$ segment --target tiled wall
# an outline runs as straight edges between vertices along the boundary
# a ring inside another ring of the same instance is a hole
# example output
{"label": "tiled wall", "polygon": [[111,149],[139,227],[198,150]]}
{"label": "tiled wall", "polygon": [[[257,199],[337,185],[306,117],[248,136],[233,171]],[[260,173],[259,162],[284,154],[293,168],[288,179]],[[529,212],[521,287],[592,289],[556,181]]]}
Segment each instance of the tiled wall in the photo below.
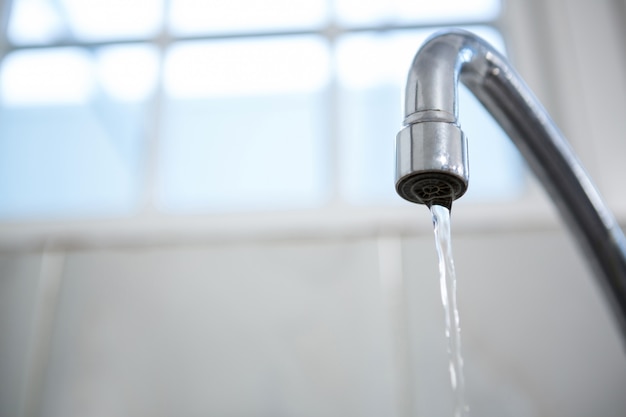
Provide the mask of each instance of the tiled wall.
{"label": "tiled wall", "polygon": [[[297,240],[185,246],[78,250],[40,254],[5,254],[0,257],[0,416],[38,415],[43,416],[414,416],[453,415],[434,247],[431,236],[407,238],[386,236],[377,238]],[[616,331],[589,272],[568,237],[557,231],[530,231],[526,233],[460,234],[454,238],[469,402],[475,416],[616,416],[625,409],[626,360]]]}

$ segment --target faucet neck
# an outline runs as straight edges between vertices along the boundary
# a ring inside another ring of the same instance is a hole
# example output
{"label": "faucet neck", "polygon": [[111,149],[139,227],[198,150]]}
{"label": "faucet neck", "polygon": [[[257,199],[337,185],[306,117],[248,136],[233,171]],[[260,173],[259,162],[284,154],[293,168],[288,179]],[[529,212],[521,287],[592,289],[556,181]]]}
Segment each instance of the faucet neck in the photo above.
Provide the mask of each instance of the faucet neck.
{"label": "faucet neck", "polygon": [[437,121],[458,124],[458,84],[460,80],[473,90],[472,86],[482,84],[492,68],[499,68],[507,61],[488,44],[481,39],[468,32],[460,30],[453,30],[443,34],[435,35],[425,42],[416,55],[412,63],[408,77],[405,94],[405,125],[427,121]]}
{"label": "faucet neck", "polygon": [[462,82],[482,103],[513,141],[554,202],[596,270],[614,310],[626,343],[626,239],[616,220],[605,204],[566,140],[543,107],[505,58],[486,42],[466,31],[457,30],[433,36],[419,50],[411,66],[406,87],[404,127],[397,136],[396,190],[404,199],[421,204],[433,204],[445,197],[455,199],[463,195],[469,181],[466,141],[458,123],[458,83]]}

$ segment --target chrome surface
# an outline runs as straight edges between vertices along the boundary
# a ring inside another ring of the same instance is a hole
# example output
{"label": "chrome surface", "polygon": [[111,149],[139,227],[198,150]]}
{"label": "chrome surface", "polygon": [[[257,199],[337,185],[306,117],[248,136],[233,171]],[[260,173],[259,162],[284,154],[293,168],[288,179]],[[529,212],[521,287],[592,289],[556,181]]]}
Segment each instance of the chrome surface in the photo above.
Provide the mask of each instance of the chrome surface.
{"label": "chrome surface", "polygon": [[[467,142],[463,133],[457,124],[443,122],[421,122],[406,126],[398,133],[396,150],[397,154],[396,175],[399,180],[397,184],[397,190],[404,198],[416,203],[430,205],[434,204],[443,205],[451,208],[452,201],[463,195],[467,189],[469,179],[467,153]],[[418,171],[421,175],[411,175]]]}
{"label": "chrome surface", "polygon": [[458,122],[458,81],[462,82],[481,102],[511,138],[558,208],[566,223],[577,239],[598,277],[613,308],[617,321],[626,340],[626,239],[615,218],[605,204],[566,140],[537,99],[504,57],[486,42],[469,32],[454,30],[432,36],[418,51],[411,66],[406,87],[404,127],[397,137],[397,155],[396,188],[400,196],[410,201],[429,205],[443,201],[447,206],[463,194],[464,189],[454,192],[460,185],[467,187],[468,179],[467,152]]}

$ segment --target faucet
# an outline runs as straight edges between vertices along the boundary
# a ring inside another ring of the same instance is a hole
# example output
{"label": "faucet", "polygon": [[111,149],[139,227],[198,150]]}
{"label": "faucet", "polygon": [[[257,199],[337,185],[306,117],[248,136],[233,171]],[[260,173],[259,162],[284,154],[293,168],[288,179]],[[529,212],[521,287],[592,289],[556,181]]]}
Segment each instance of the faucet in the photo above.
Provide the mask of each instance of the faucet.
{"label": "faucet", "polygon": [[462,196],[467,189],[469,180],[467,141],[458,123],[458,81],[462,82],[478,99],[507,133],[543,185],[578,242],[595,272],[614,313],[617,324],[626,342],[626,239],[615,218],[602,200],[598,192],[565,138],[535,96],[505,58],[490,45],[472,33],[460,30],[454,30],[436,34],[424,43],[413,60],[406,84],[404,126],[396,138],[396,190],[401,197],[411,202],[428,206],[441,205],[451,209],[452,201]]}

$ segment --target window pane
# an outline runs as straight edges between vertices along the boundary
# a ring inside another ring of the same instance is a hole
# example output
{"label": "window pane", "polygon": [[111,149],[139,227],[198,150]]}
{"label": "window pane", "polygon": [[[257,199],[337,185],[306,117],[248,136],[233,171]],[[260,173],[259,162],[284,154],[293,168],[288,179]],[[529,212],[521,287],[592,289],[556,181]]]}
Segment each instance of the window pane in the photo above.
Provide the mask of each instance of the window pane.
{"label": "window pane", "polygon": [[158,55],[155,47],[143,45],[121,45],[97,49],[95,58],[99,81],[103,92],[113,99],[125,102],[146,101],[154,92],[158,79]]}
{"label": "window pane", "polygon": [[16,44],[41,43],[47,43],[64,38],[75,39],[81,41],[93,41],[126,38],[143,38],[156,34],[160,28],[162,20],[162,0],[15,0],[8,32],[9,39]]}
{"label": "window pane", "polygon": [[45,43],[57,40],[63,37],[65,31],[63,19],[54,3],[48,0],[14,0],[13,2],[7,36],[11,42],[16,44],[33,43]]}
{"label": "window pane", "polygon": [[325,21],[327,13],[327,0],[266,0],[262,1],[252,0],[172,0],[170,12],[170,29],[177,34],[217,33],[230,32],[247,32],[264,30],[299,29],[321,25]]}
{"label": "window pane", "polygon": [[458,21],[469,22],[488,21],[496,18],[500,8],[500,0],[441,0],[433,1],[381,0],[334,0],[336,17],[342,24],[353,25],[366,25],[420,23],[425,23],[429,24],[454,22]]}
{"label": "window pane", "polygon": [[183,43],[173,48],[166,57],[165,88],[168,98],[165,108],[165,124],[160,151],[159,204],[165,210],[178,211],[278,209],[312,206],[323,202],[326,192],[327,124],[324,114],[329,61],[327,46],[321,40],[311,37],[291,37],[280,39]]}
{"label": "window pane", "polygon": [[[402,99],[408,71],[413,58],[422,43],[434,31],[397,31],[384,34],[363,34],[347,35],[339,42],[337,50],[338,74],[340,86],[341,156],[341,175],[340,182],[342,194],[349,201],[362,204],[391,203],[400,201],[394,191],[395,154],[394,147],[395,135],[401,129]],[[523,189],[523,171],[521,157],[504,133],[482,106],[462,85],[460,91],[460,123],[468,139],[470,153],[471,186],[462,201],[516,198]],[[497,32],[484,28],[472,28],[474,32],[502,49],[503,43]]]}
{"label": "window pane", "polygon": [[94,89],[93,69],[90,57],[86,51],[75,48],[62,48],[53,50],[27,51],[16,52],[7,56],[4,60],[0,77],[2,100],[3,104],[11,106],[22,106],[46,104],[79,104],[87,102]]}
{"label": "window pane", "polygon": [[[99,49],[92,53],[76,48],[20,51],[7,56],[0,69],[0,80],[2,87],[0,111],[0,217],[7,218],[113,215],[126,214],[137,207],[140,185],[146,100],[153,86],[148,86],[140,74],[156,74],[157,55],[152,48],[144,46],[119,46]],[[119,89],[124,83],[139,84],[130,94],[120,94]],[[136,65],[140,68],[125,72],[126,65]]]}

